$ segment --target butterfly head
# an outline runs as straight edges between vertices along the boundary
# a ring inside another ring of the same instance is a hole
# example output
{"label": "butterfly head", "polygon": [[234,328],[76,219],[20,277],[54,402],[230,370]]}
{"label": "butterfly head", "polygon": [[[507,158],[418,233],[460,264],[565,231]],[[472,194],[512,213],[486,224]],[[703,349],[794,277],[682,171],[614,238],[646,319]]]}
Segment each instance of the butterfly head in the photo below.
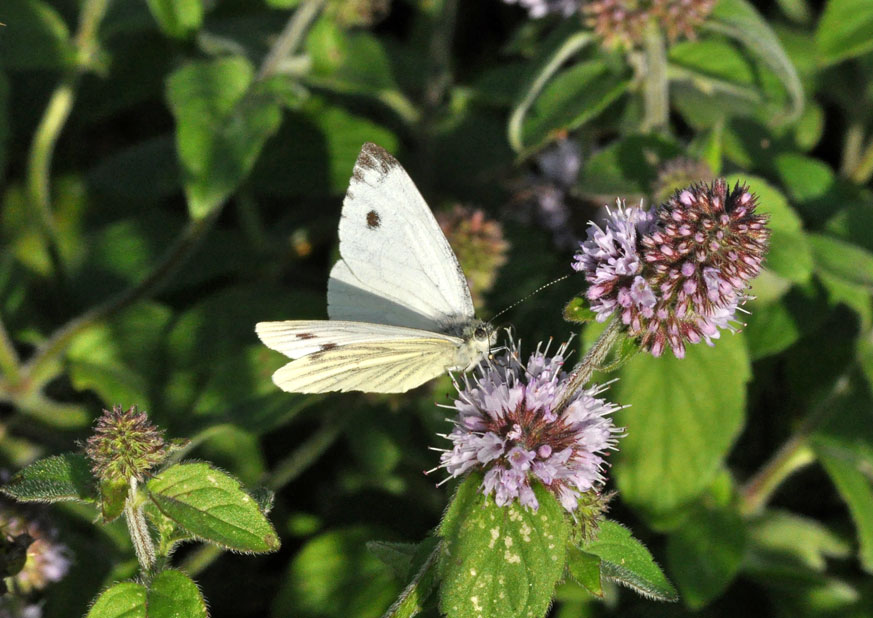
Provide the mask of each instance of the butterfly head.
{"label": "butterfly head", "polygon": [[472,320],[463,326],[461,336],[464,342],[463,349],[464,362],[459,364],[467,365],[464,370],[469,370],[476,366],[481,360],[488,357],[492,346],[496,341],[497,334],[490,324],[477,320]]}

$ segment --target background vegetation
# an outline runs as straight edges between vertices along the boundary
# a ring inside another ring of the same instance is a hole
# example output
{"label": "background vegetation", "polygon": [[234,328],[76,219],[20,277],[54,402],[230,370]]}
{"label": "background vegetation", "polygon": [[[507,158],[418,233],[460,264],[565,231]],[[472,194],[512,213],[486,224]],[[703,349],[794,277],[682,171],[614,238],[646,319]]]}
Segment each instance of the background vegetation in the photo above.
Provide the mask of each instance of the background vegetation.
{"label": "background vegetation", "polygon": [[[437,522],[452,489],[421,473],[437,464],[445,416],[434,404],[454,392],[447,379],[401,396],[301,396],[278,392],[268,376],[285,361],[256,341],[255,321],[325,316],[325,282],[336,253],[336,225],[352,165],[363,142],[374,141],[397,155],[436,212],[461,204],[482,209],[500,223],[509,248],[492,289],[481,279],[483,318],[568,271],[574,243],[600,208],[616,198],[656,200],[677,185],[719,174],[748,183],[771,218],[772,248],[741,334],[690,349],[686,359],[638,357],[625,367],[609,398],[630,405],[617,419],[628,431],[609,473],[618,495],[609,514],[646,542],[682,595],[679,605],[656,604],[611,587],[599,601],[572,582],[560,586],[554,616],[653,615],[873,615],[873,199],[873,4],[867,0],[720,0],[691,40],[656,20],[625,42],[609,24],[593,32],[591,13],[530,18],[525,8],[492,0],[147,0],[3,0],[0,6],[0,345],[0,462],[10,474],[38,457],[71,449],[104,407],[139,405],[173,437],[191,438],[187,456],[214,461],[245,482],[277,491],[272,518],[282,539],[281,552],[255,558],[193,545],[180,549],[176,561],[199,582],[214,616],[379,616],[404,584],[365,547],[368,539],[419,542]],[[81,615],[101,587],[134,574],[137,565],[122,523],[93,527],[93,510],[67,507],[44,512],[41,520],[73,562],[65,578],[31,594],[48,618]],[[503,316],[529,346],[550,336],[562,341],[576,329],[561,318],[564,304],[583,287],[579,276],[547,290]],[[500,259],[479,263],[468,231],[453,238],[467,269],[488,272]],[[500,249],[490,226],[484,247]]]}

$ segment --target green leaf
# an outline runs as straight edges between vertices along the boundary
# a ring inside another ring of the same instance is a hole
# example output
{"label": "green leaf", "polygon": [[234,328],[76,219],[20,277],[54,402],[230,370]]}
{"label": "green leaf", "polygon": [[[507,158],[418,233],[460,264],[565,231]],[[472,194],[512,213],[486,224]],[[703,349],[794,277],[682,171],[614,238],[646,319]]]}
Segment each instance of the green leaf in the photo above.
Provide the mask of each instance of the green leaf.
{"label": "green leaf", "polygon": [[384,615],[384,618],[410,618],[420,613],[439,582],[437,571],[437,565],[441,550],[439,543],[436,539],[430,538],[421,544],[420,550],[424,550],[424,559],[419,561],[421,563],[411,580],[395,602]]}
{"label": "green leaf", "polygon": [[868,291],[873,290],[873,254],[856,245],[845,242],[828,235],[820,234],[810,234],[809,239],[811,244],[816,265],[816,269],[849,283],[866,288]]}
{"label": "green leaf", "polygon": [[835,176],[830,166],[821,160],[796,153],[785,153],[774,157],[774,165],[789,196],[794,202],[814,204],[827,196],[834,184]]}
{"label": "green leaf", "polygon": [[202,0],[146,0],[151,12],[163,31],[173,37],[184,38],[191,32],[199,28],[203,18],[203,7]]}
{"label": "green leaf", "polygon": [[563,314],[565,320],[572,323],[583,324],[591,321],[596,318],[596,313],[590,308],[590,304],[584,296],[578,296],[574,298],[565,306]]}
{"label": "green leaf", "polygon": [[[133,404],[147,410],[152,408],[149,377],[160,374],[162,368],[158,359],[161,352],[161,339],[172,317],[171,309],[156,303],[145,301],[134,305],[103,322],[96,323],[73,338],[67,351],[70,381],[78,391],[93,390],[107,406],[118,404],[126,408]],[[122,235],[125,242],[117,245],[126,247],[126,259],[131,262],[130,271],[137,271],[137,264],[147,261],[148,249],[135,242],[136,235]],[[126,270],[121,255],[115,262],[117,270]]]}
{"label": "green leaf", "polygon": [[873,574],[873,415],[869,391],[863,387],[842,397],[832,404],[838,408],[829,419],[811,438],[811,444],[820,461],[836,486],[839,493],[847,505],[855,525],[859,542],[859,556],[862,567]]}
{"label": "green leaf", "polygon": [[797,123],[794,129],[795,141],[800,149],[804,151],[812,150],[820,141],[823,135],[825,127],[825,114],[822,106],[815,103],[807,103],[803,113]]}
{"label": "green leaf", "polygon": [[816,42],[822,63],[827,65],[863,54],[873,49],[873,4],[865,0],[829,0],[816,28]]}
{"label": "green leaf", "polygon": [[751,59],[736,44],[722,40],[705,39],[681,42],[671,47],[669,52],[668,77],[671,83],[671,101],[688,123],[699,130],[721,125],[726,117],[753,114],[755,110],[764,106],[765,100],[760,88],[759,70]]}
{"label": "green leaf", "polygon": [[631,535],[630,531],[619,523],[609,520],[604,520],[599,525],[599,531],[595,539],[581,547],[582,551],[601,558],[601,575],[652,599],[663,601],[676,601],[679,597],[674,586],[670,583],[645,546]]}
{"label": "green leaf", "polygon": [[350,33],[338,27],[334,21],[326,18],[320,20],[314,25],[307,38],[307,47],[313,62],[312,70],[307,77],[308,82],[342,92],[369,95],[378,98],[392,92],[399,92],[393,73],[390,60],[381,40],[369,32],[361,31]]}
{"label": "green leaf", "polygon": [[720,468],[735,438],[743,426],[746,398],[746,384],[750,375],[749,360],[741,338],[725,332],[712,348],[701,344],[688,346],[685,359],[676,359],[668,351],[661,359],[640,353],[625,366],[612,398],[630,406],[618,414],[617,424],[626,427],[627,435],[622,441],[612,468],[623,499],[651,516],[666,514],[691,501],[706,489]]}
{"label": "green leaf", "polygon": [[385,534],[371,529],[356,527],[327,532],[308,541],[294,557],[289,565],[284,584],[275,600],[271,615],[277,618],[378,618],[398,595],[399,588],[389,570],[371,553],[365,547],[367,540]]}
{"label": "green leaf", "polygon": [[868,287],[851,282],[836,276],[831,275],[819,269],[817,273],[820,282],[827,292],[828,302],[831,306],[843,304],[854,312],[858,316],[862,330],[868,330],[873,324],[873,306],[870,301],[870,292]]}
{"label": "green leaf", "polygon": [[148,618],[175,618],[179,617],[192,618],[206,618],[207,614],[206,604],[195,583],[186,575],[180,571],[166,570],[154,577],[149,583],[147,604]]}
{"label": "green leaf", "polygon": [[147,591],[144,585],[130,582],[122,582],[112,586],[101,594],[94,603],[85,618],[148,618],[147,607]]}
{"label": "green leaf", "polygon": [[768,226],[771,231],[770,247],[765,260],[765,267],[780,276],[797,283],[802,283],[808,280],[812,272],[813,264],[811,248],[802,227],[801,218],[791,207],[783,194],[777,189],[761,178],[747,175],[734,174],[727,177],[729,184],[744,183],[749,185],[750,190],[758,196],[758,212],[769,216]]}
{"label": "green leaf", "polygon": [[527,152],[539,150],[565,131],[572,131],[592,120],[617,99],[626,91],[630,83],[626,77],[617,74],[604,62],[597,59],[579,63],[555,76],[540,94],[525,117],[522,128],[523,144]]}
{"label": "green leaf", "polygon": [[867,323],[864,327],[864,331],[858,339],[856,343],[856,353],[859,365],[867,381],[869,387],[873,392],[873,330],[871,330],[871,324]]}
{"label": "green leaf", "polygon": [[76,53],[71,42],[68,28],[62,17],[49,3],[38,0],[3,0],[0,10],[0,21],[6,26],[0,26],[0,66],[10,69],[23,70],[56,69],[73,64]]}
{"label": "green leaf", "polygon": [[122,514],[129,491],[129,484],[125,479],[119,480],[101,480],[100,485],[100,496],[99,500],[103,523],[108,523],[114,521]]}
{"label": "green leaf", "polygon": [[167,85],[167,98],[177,122],[177,148],[184,172],[184,184],[191,217],[195,219],[206,217],[234,191],[250,172],[266,140],[279,128],[281,120],[280,106],[269,94],[260,92],[253,82],[254,72],[250,64],[241,57],[231,57],[207,62],[193,62],[179,69],[170,76]]}
{"label": "green leaf", "polygon": [[268,552],[278,550],[279,540],[271,524],[261,512],[255,502],[240,486],[235,478],[205,463],[186,463],[172,466],[148,481],[147,487],[151,499],[163,514],[197,537],[224,547],[245,552]]}
{"label": "green leaf", "polygon": [[[826,449],[817,449],[819,453],[819,459],[848,507],[856,527],[859,543],[859,556],[862,567],[868,572],[873,573],[873,482],[870,477],[858,463],[844,458],[839,454],[822,452]],[[870,462],[867,462],[865,468],[869,468]]]}
{"label": "green leaf", "polygon": [[852,549],[848,543],[815,519],[780,510],[768,510],[749,523],[747,532],[749,553],[750,557],[748,561],[757,569],[767,563],[772,569],[775,565],[802,565],[815,571],[824,573],[827,568],[826,558],[846,558]]}
{"label": "green leaf", "polygon": [[590,157],[583,167],[580,183],[581,190],[587,193],[626,197],[648,195],[658,176],[658,167],[665,162],[682,154],[682,149],[672,141],[656,135],[633,135],[615,141]]}
{"label": "green leaf", "polygon": [[790,107],[781,120],[790,121],[796,119],[802,113],[805,99],[801,82],[794,66],[774,32],[752,5],[745,0],[720,0],[707,20],[703,23],[703,28],[724,34],[739,41],[771,70],[776,74],[789,97]]}
{"label": "green leaf", "polygon": [[577,26],[568,20],[547,37],[539,48],[538,53],[529,64],[530,68],[521,75],[525,78],[520,81],[523,85],[509,119],[507,130],[508,142],[514,151],[521,152],[525,147],[522,134],[524,122],[531,107],[544,88],[568,60],[595,40],[590,32],[579,31]]}
{"label": "green leaf", "polygon": [[138,583],[126,582],[115,584],[99,596],[85,618],[206,618],[207,614],[206,605],[196,585],[187,575],[175,570],[166,570],[152,578],[148,587]]}
{"label": "green leaf", "polygon": [[601,579],[601,559],[597,556],[582,551],[575,547],[571,547],[569,551],[568,564],[568,570],[573,579],[591,593],[597,597],[603,598],[604,594]]}
{"label": "green leaf", "polygon": [[810,22],[812,18],[812,11],[807,0],[777,0],[779,7],[786,16],[793,21],[803,24]]}
{"label": "green leaf", "polygon": [[554,497],[537,482],[533,488],[540,507],[537,511],[522,508],[516,500],[504,507],[497,506],[492,497],[486,497],[478,491],[482,478],[474,473],[461,483],[440,527],[439,534],[443,539],[442,555],[440,561],[440,608],[450,618],[473,616],[509,618],[527,616],[539,617],[544,615],[550,604],[555,587],[564,570],[569,528],[563,509]]}
{"label": "green leaf", "polygon": [[413,558],[418,548],[418,544],[380,541],[371,541],[366,544],[367,549],[377,557],[387,566],[392,569],[396,576],[400,578],[405,578],[408,573]]}
{"label": "green leaf", "polygon": [[262,192],[276,195],[343,195],[348,186],[351,170],[364,142],[371,141],[391,152],[397,152],[399,141],[391,131],[363,116],[351,113],[343,107],[326,104],[319,100],[310,100],[305,107],[287,118],[276,137],[269,142],[253,173],[251,181]]}
{"label": "green leaf", "polygon": [[[208,438],[197,448],[196,456],[222,468],[229,470],[247,486],[257,484],[266,475],[266,464],[264,455],[256,435],[245,429],[234,424],[211,425],[208,434]],[[226,409],[222,407],[217,409]]]}
{"label": "green leaf", "polygon": [[726,509],[715,509],[698,507],[668,538],[667,558],[671,573],[675,579],[686,605],[692,609],[702,608],[725,591],[737,574],[744,554],[745,540],[744,522],[737,512]]}
{"label": "green leaf", "polygon": [[39,502],[80,501],[91,502],[96,499],[96,489],[89,462],[84,455],[77,453],[67,453],[41,459],[15,474],[9,482],[2,487],[2,492],[16,500],[28,502]]}
{"label": "green leaf", "polygon": [[799,339],[802,331],[795,318],[789,310],[782,302],[778,301],[766,304],[755,303],[749,314],[744,316],[746,323],[743,332],[748,345],[751,360],[755,360],[776,354],[786,349]]}

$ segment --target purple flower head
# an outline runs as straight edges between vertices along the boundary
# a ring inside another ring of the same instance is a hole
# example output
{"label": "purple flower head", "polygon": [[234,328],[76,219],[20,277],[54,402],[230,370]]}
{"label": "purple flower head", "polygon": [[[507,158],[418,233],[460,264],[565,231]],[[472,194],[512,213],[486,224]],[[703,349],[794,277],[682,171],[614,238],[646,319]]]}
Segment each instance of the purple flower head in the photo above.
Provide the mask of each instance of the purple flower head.
{"label": "purple flower head", "polygon": [[766,216],[755,214],[756,198],[745,186],[731,189],[723,179],[707,184],[700,184],[676,191],[672,197],[657,209],[627,208],[621,203],[609,215],[602,227],[592,223],[571,266],[584,274],[589,286],[585,295],[600,322],[617,313],[631,336],[639,337],[642,347],[658,357],[668,344],[677,358],[684,357],[686,343],[711,342],[719,337],[721,329],[733,330],[735,311],[745,301],[748,284],[759,273],[768,245],[769,231],[766,227]]}
{"label": "purple flower head", "polygon": [[628,208],[620,199],[613,210],[607,209],[608,217],[603,228],[593,223],[588,229],[587,237],[574,257],[572,268],[584,273],[590,285],[587,296],[599,321],[603,321],[619,307],[636,307],[641,311],[650,311],[653,306],[653,293],[647,282],[640,276],[644,263],[638,247],[641,236],[654,230],[656,218],[654,209],[644,210],[641,206]]}
{"label": "purple flower head", "polygon": [[577,391],[563,409],[554,409],[567,385],[568,377],[562,369],[568,344],[561,345],[553,356],[548,356],[548,346],[533,353],[526,364],[521,363],[517,345],[511,341],[508,350],[498,357],[478,367],[473,378],[466,377],[454,384],[459,392],[452,408],[458,411],[453,431],[445,437],[453,441],[453,448],[442,453],[440,466],[452,476],[460,476],[473,469],[483,470],[482,493],[494,496],[496,504],[503,506],[514,500],[527,507],[539,508],[530,482],[538,481],[551,491],[568,511],[575,512],[580,493],[600,488],[604,481],[603,471],[605,451],[614,448],[622,430],[615,427],[610,415],[620,407],[597,396],[606,389],[600,385]]}

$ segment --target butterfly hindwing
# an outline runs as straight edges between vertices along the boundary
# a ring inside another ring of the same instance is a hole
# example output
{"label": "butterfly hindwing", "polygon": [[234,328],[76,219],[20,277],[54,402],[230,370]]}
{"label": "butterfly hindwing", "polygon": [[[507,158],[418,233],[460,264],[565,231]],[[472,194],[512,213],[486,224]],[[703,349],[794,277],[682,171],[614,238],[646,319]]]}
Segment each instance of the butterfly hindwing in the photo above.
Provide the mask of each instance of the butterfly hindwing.
{"label": "butterfly hindwing", "polygon": [[393,339],[331,347],[299,358],[278,369],[273,375],[273,382],[282,389],[290,392],[313,393],[358,390],[376,393],[388,393],[405,392],[443,373],[454,364],[458,344],[446,338],[423,336],[412,339]]}

